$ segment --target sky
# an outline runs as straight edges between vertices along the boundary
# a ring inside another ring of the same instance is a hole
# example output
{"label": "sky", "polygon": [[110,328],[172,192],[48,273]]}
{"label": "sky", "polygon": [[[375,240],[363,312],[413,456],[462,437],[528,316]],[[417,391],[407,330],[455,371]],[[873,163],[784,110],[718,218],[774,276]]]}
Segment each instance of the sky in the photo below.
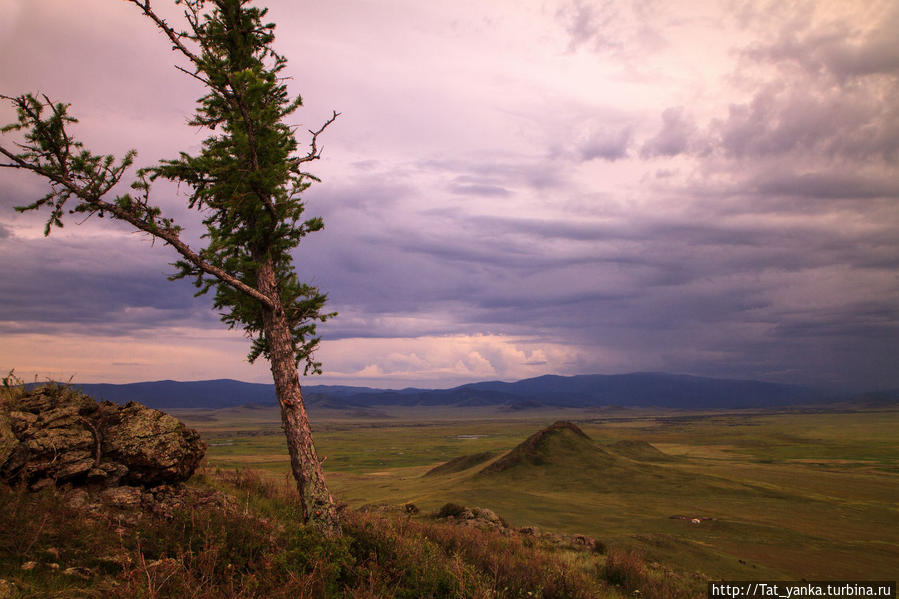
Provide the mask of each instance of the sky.
{"label": "sky", "polygon": [[[448,387],[478,380],[514,380],[541,375],[656,371],[868,390],[899,387],[899,16],[895,1],[510,0],[437,2],[413,0],[268,1],[270,19],[277,23],[275,48],[288,58],[289,89],[305,103],[291,118],[302,146],[335,109],[342,115],[320,138],[324,151],[311,170],[323,180],[305,193],[308,214],[323,216],[326,230],[306,238],[294,255],[300,275],[323,290],[340,316],[320,327],[323,374],[304,383],[402,387]],[[266,363],[247,364],[248,340],[219,322],[208,297],[195,298],[189,281],[168,282],[175,251],[107,219],[73,220],[44,239],[42,215],[12,210],[43,195],[44,183],[27,172],[0,170],[0,369],[30,378],[112,383],[227,378],[270,383]],[[186,126],[202,88],[174,67],[182,64],[160,32],[130,3],[115,0],[6,0],[0,3],[0,95],[40,92],[69,104],[80,121],[72,132],[94,151],[119,155],[134,147],[139,166],[198,149],[205,132]],[[199,217],[186,209],[183,190],[157,185],[153,200],[185,227],[190,243],[201,243]],[[155,0],[153,6],[175,24],[180,11],[170,0]],[[6,104],[0,110],[4,124],[15,117]]]}

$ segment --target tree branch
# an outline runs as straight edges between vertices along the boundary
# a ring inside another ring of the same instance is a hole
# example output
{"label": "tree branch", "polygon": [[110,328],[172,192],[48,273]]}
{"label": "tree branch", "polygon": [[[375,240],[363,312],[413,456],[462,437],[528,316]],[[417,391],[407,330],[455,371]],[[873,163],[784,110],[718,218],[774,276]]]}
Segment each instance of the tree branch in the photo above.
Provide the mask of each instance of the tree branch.
{"label": "tree branch", "polygon": [[309,130],[312,135],[312,139],[310,145],[311,148],[308,154],[296,160],[296,164],[312,161],[320,158],[321,150],[317,150],[317,138],[328,126],[336,120],[336,119],[340,114],[334,110],[332,115],[317,131]]}
{"label": "tree branch", "polygon": [[177,65],[175,65],[175,68],[190,76],[191,77],[196,79],[205,85],[209,87],[214,87],[212,83],[206,79],[205,79],[198,74],[198,72],[192,72]]}
{"label": "tree branch", "polygon": [[[153,221],[142,217],[135,211],[101,199],[100,195],[80,186],[65,174],[55,173],[36,164],[31,164],[0,146],[0,152],[12,161],[15,168],[23,168],[36,173],[61,186],[97,211],[107,212],[156,238],[160,239],[171,246],[189,262],[202,271],[214,277],[271,308],[275,308],[275,302],[269,297],[218,267],[208,262],[181,240],[176,229],[170,225],[161,227]],[[103,192],[108,191],[109,185]]]}
{"label": "tree branch", "polygon": [[151,9],[150,0],[127,0],[140,8],[144,14],[156,23],[157,27],[162,30],[174,45],[174,48],[178,50],[187,57],[190,61],[196,65],[200,64],[200,58],[186,47],[181,40],[183,36],[173,29]]}

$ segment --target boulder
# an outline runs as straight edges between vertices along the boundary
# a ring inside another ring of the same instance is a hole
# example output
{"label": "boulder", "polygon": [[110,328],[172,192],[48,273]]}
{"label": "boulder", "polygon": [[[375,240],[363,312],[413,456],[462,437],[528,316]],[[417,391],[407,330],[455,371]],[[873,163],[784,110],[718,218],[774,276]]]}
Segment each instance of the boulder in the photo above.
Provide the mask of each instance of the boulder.
{"label": "boulder", "polygon": [[25,483],[31,489],[63,484],[109,487],[122,484],[146,486],[180,482],[189,478],[205,454],[206,445],[195,431],[169,415],[134,402],[121,406],[108,402],[98,403],[88,396],[68,387],[48,385],[5,400],[0,405],[0,478],[9,484]]}
{"label": "boulder", "polygon": [[147,486],[186,480],[190,477],[205,453],[206,446],[195,430],[186,427],[172,416],[159,411],[147,408],[137,402],[131,402],[110,415],[104,423],[102,430],[102,454],[114,462],[125,465],[129,471],[123,476],[127,482]]}

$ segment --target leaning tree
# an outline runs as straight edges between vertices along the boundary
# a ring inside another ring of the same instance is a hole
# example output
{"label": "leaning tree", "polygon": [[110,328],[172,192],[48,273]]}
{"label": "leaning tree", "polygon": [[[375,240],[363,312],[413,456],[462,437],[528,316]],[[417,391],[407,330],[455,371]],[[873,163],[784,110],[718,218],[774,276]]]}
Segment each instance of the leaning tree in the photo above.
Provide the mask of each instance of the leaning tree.
{"label": "leaning tree", "polygon": [[[90,152],[71,135],[69,125],[76,122],[65,103],[54,103],[44,95],[1,96],[16,107],[18,120],[2,129],[3,133],[19,132],[15,148],[0,147],[8,162],[1,166],[34,172],[49,182],[49,193],[29,205],[15,208],[19,211],[49,210],[45,235],[55,226],[62,227],[64,214],[94,215],[123,221],[174,248],[180,255],[171,279],[192,278],[200,295],[214,288],[214,306],[229,327],[241,327],[252,341],[249,361],[264,357],[270,363],[294,476],[302,500],[304,518],[330,534],[339,533],[338,517],[316,453],[301,392],[298,367],[303,364],[305,374],[321,372],[312,352],[317,346],[316,325],[335,315],[324,311],[325,294],[298,279],[290,253],[307,234],[324,228],[321,218],[304,218],[303,192],[316,178],[304,170],[306,164],[319,158],[318,136],[339,116],[337,112],[312,134],[308,152],[301,152],[287,118],[301,106],[301,97],[291,98],[284,81],[285,58],[272,49],[275,25],[264,21],[267,10],[250,6],[250,0],[174,0],[184,8],[185,25],[176,28],[158,15],[147,0],[128,0],[153,22],[187,63],[178,69],[203,84],[205,93],[198,101],[191,125],[209,131],[198,154],[181,153],[177,158],[135,171],[129,194],[117,192],[136,156],[133,150],[120,159]],[[205,247],[189,247],[180,227],[150,200],[152,183],[159,178],[175,182],[188,191],[188,206],[202,213]]]}

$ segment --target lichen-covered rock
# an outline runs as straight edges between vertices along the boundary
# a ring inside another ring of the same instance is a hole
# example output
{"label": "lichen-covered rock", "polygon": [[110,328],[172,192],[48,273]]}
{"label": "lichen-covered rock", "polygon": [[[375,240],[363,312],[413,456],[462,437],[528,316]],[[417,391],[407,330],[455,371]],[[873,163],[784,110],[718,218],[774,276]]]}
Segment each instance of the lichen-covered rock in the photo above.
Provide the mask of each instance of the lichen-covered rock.
{"label": "lichen-covered rock", "polygon": [[142,494],[141,489],[137,487],[125,486],[119,486],[106,489],[99,494],[100,498],[104,501],[112,505],[120,507],[135,507],[141,505]]}
{"label": "lichen-covered rock", "polygon": [[31,489],[66,483],[108,487],[124,483],[146,486],[183,481],[190,477],[205,453],[206,446],[197,433],[169,415],[133,402],[123,407],[109,402],[98,403],[88,396],[70,388],[50,385],[7,400],[0,407],[0,478],[11,484],[23,482]]}
{"label": "lichen-covered rock", "polygon": [[110,459],[127,466],[128,472],[124,477],[128,482],[147,486],[169,482],[179,482],[189,478],[204,455],[206,446],[195,430],[189,428],[173,417],[160,411],[149,409],[135,402],[131,402],[111,415],[102,424],[102,453]]}
{"label": "lichen-covered rock", "polygon": [[25,480],[34,489],[52,485],[57,481],[64,481],[76,478],[90,470],[98,461],[98,439],[94,431],[95,427],[88,419],[97,410],[97,404],[88,397],[57,387],[46,387],[6,402],[7,416],[16,441],[0,471],[4,479]]}
{"label": "lichen-covered rock", "polygon": [[6,401],[6,407],[11,413],[16,411],[34,414],[47,414],[56,410],[60,410],[65,413],[77,413],[83,415],[94,413],[98,408],[98,403],[89,396],[79,392],[73,388],[54,384],[50,384],[29,391],[19,396]]}
{"label": "lichen-covered rock", "polygon": [[125,478],[129,471],[127,467],[120,463],[112,461],[104,461],[87,471],[87,479],[88,483],[101,483],[105,486],[111,486],[119,484]]}

